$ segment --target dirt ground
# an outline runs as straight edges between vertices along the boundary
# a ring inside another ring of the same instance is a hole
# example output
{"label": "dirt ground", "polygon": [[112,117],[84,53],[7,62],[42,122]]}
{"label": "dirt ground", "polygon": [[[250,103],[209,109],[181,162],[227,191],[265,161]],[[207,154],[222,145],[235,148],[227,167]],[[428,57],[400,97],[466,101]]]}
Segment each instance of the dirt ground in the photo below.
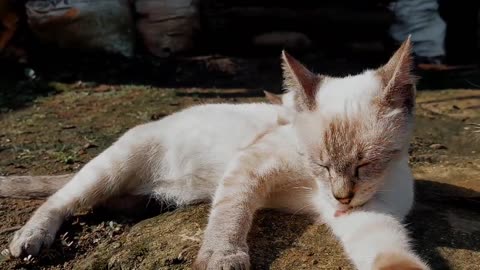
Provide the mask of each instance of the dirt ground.
{"label": "dirt ground", "polygon": [[[260,89],[267,84],[273,91],[279,86],[277,77],[271,85],[268,78],[255,77],[260,87],[233,87],[220,82],[201,87],[157,85],[144,80],[140,83],[94,80],[90,83],[88,75],[74,80],[74,76],[64,73],[34,81],[1,79],[0,114],[0,175],[25,174],[57,174],[74,172],[109,145],[124,132],[135,125],[156,119],[194,104],[226,102],[232,103],[264,101]],[[408,226],[415,240],[415,248],[437,269],[480,269],[480,136],[469,123],[480,123],[480,90],[450,89],[446,90],[425,90],[418,93],[416,130],[411,149],[411,161],[417,181],[417,204],[408,221]],[[196,253],[206,221],[208,206],[199,205],[162,213],[150,211],[144,214],[130,215],[107,212],[101,209],[87,210],[68,219],[62,227],[53,246],[37,257],[18,260],[0,255],[0,269],[188,269]],[[249,237],[254,269],[351,269],[339,246],[324,226],[312,223],[308,218],[267,211],[260,213]],[[0,200],[0,249],[6,248],[15,228],[24,223],[43,200],[4,199]],[[228,59],[217,59],[211,64],[205,64],[206,70],[221,70],[223,81],[237,72],[238,67]]]}

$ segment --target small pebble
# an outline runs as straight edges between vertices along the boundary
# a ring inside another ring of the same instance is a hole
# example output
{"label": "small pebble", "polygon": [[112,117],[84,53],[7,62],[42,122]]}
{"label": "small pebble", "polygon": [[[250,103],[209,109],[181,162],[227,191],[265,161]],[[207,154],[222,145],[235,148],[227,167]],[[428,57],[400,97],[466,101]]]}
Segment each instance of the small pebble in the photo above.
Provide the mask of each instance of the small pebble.
{"label": "small pebble", "polygon": [[432,149],[439,150],[444,149],[448,149],[447,147],[441,144],[435,143],[437,144],[431,144],[429,147]]}
{"label": "small pebble", "polygon": [[83,147],[83,149],[87,149],[94,148],[98,147],[98,146],[92,143],[86,143]]}
{"label": "small pebble", "polygon": [[68,125],[62,125],[61,128],[64,129],[73,129],[77,127],[74,125],[66,124]]}
{"label": "small pebble", "polygon": [[32,80],[36,78],[36,75],[34,70],[30,68],[26,68],[24,71],[25,76],[29,79]]}
{"label": "small pebble", "polygon": [[162,118],[166,116],[168,114],[162,113],[155,113],[151,115],[150,118],[152,120],[157,120]]}
{"label": "small pebble", "polygon": [[10,251],[8,249],[4,249],[3,251],[2,249],[1,255],[3,255],[5,257],[10,257]]}

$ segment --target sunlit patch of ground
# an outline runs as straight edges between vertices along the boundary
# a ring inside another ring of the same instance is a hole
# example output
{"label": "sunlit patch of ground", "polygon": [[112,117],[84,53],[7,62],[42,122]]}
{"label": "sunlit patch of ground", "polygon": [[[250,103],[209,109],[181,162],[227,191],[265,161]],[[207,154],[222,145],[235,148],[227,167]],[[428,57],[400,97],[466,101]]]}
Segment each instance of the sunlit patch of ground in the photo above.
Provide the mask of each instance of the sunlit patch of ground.
{"label": "sunlit patch of ground", "polygon": [[[226,102],[230,103],[264,101],[263,97],[246,89],[179,88],[175,89],[138,85],[102,85],[86,83],[30,83],[21,87],[41,88],[47,94],[25,98],[17,108],[3,108],[0,117],[0,174],[57,174],[77,171],[81,166],[108,146],[125,131],[138,124],[157,119],[191,105],[203,103]],[[480,222],[480,134],[474,133],[468,123],[480,123],[480,90],[421,91],[418,96],[417,126],[411,150],[411,162],[419,184],[418,205],[408,223],[416,239],[416,248],[439,269],[449,264],[455,269],[474,269],[480,265],[480,233],[473,228]],[[97,211],[81,213],[69,219],[62,228],[52,248],[38,257],[27,260],[13,260],[0,256],[0,269],[36,268],[45,269],[62,269],[81,268],[100,269],[108,267],[150,269],[186,269],[195,256],[208,208],[203,205],[159,215],[151,219],[112,214]],[[326,228],[303,217],[267,212],[260,215],[251,235],[252,259],[259,268],[286,269],[350,269],[348,262]],[[25,222],[41,201],[10,199],[0,199],[0,249],[5,248],[12,234],[10,229]]]}

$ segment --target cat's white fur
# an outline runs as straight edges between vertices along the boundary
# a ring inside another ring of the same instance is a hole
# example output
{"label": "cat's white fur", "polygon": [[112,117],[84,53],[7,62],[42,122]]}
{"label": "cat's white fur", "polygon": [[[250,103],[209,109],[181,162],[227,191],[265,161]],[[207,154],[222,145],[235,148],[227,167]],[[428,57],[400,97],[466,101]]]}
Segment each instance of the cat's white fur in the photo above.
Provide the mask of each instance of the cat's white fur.
{"label": "cat's white fur", "polygon": [[203,243],[194,268],[201,269],[245,269],[250,265],[246,238],[255,210],[266,207],[308,213],[320,217],[341,241],[347,254],[358,269],[428,269],[427,265],[416,256],[409,243],[409,237],[401,222],[413,204],[413,179],[409,168],[406,148],[407,134],[398,140],[402,151],[391,161],[383,174],[375,180],[384,183],[371,191],[367,200],[351,209],[333,198],[330,184],[312,170],[309,156],[311,152],[310,143],[316,143],[332,118],[361,114],[371,117],[371,102],[383,88],[379,78],[374,72],[368,71],[359,75],[342,78],[326,78],[318,87],[316,97],[317,111],[292,113],[296,100],[293,88],[284,97],[285,106],[260,103],[235,105],[225,104],[196,106],[174,114],[158,121],[138,126],[129,131],[110,147],[83,167],[66,185],[48,199],[14,237],[10,245],[10,253],[16,257],[26,254],[36,255],[42,247],[50,245],[64,218],[80,207],[92,206],[113,196],[145,194],[180,205],[185,205],[201,201],[211,201],[213,205]]}
{"label": "cat's white fur", "polygon": [[351,113],[356,114],[361,107],[365,106],[369,107],[372,99],[378,92],[377,91],[382,87],[374,71],[367,70],[360,75],[350,76],[345,77],[340,80],[333,78],[325,78],[322,82],[321,91],[318,91],[316,98],[318,112],[325,116],[329,115]]}

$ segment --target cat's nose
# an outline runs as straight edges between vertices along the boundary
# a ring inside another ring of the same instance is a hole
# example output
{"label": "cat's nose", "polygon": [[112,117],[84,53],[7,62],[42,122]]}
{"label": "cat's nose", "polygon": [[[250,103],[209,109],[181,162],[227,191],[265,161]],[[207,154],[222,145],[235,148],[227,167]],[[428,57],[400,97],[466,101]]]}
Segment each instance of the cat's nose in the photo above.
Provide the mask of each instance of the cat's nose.
{"label": "cat's nose", "polygon": [[336,197],[335,195],[335,199],[341,203],[344,204],[349,204],[351,201],[353,197],[353,194],[350,194],[346,197]]}

